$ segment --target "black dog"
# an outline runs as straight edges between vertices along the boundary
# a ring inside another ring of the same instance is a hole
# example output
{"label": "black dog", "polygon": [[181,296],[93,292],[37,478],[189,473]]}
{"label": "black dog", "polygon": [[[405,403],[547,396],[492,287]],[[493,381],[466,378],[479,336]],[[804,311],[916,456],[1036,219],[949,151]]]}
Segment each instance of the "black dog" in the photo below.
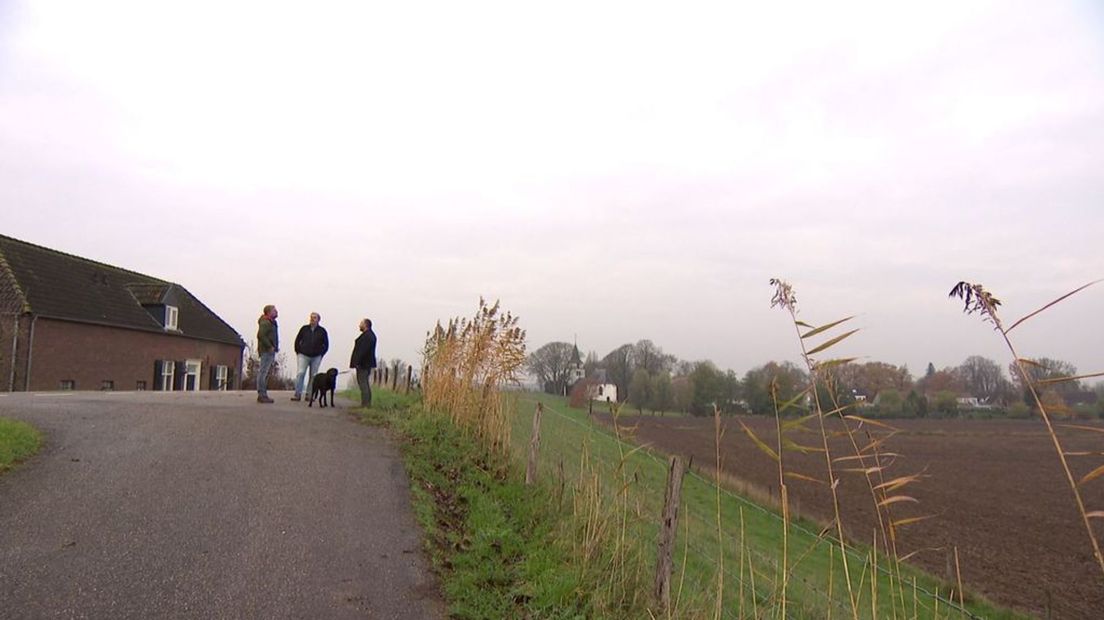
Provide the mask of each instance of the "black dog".
{"label": "black dog", "polygon": [[324,373],[320,373],[315,376],[312,381],[312,388],[308,406],[312,406],[315,399],[316,395],[319,397],[320,407],[327,407],[327,390],[329,393],[329,402],[330,406],[334,406],[334,394],[336,387],[337,379],[339,372],[336,368],[330,368]]}

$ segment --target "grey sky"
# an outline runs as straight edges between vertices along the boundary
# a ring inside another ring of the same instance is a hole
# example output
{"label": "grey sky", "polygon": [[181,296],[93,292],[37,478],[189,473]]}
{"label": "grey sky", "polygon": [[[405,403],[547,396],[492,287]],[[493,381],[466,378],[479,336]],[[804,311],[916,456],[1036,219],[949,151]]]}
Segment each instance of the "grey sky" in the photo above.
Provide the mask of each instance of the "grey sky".
{"label": "grey sky", "polygon": [[[712,2],[401,3],[137,2],[0,2],[0,233],[179,282],[190,289],[250,340],[262,305],[278,304],[286,346],[312,309],[320,312],[335,344],[324,365],[345,366],[360,316],[374,318],[383,357],[416,361],[427,329],[439,318],[472,314],[481,294],[521,316],[531,347],[577,336],[580,347],[602,355],[620,344],[648,337],[680,359],[711,359],[740,373],[771,359],[796,359],[796,342],[785,316],[769,307],[768,278],[780,275],[795,284],[804,320],[815,324],[855,313],[863,330],[840,351],[911,367],[956,365],[973,353],[1008,362],[995,333],[945,297],[959,278],[983,282],[1005,301],[1010,319],[1104,273],[1104,8],[1097,2],[758,3]],[[1103,284],[1021,328],[1021,354],[1069,359],[1083,371],[1104,370]]]}

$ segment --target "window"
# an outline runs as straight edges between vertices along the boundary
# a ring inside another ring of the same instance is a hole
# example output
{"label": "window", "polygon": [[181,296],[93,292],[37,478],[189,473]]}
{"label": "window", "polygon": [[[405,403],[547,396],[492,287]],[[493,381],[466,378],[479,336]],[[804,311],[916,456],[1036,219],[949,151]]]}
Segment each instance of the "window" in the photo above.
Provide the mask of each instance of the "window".
{"label": "window", "polygon": [[161,391],[172,391],[174,384],[174,372],[175,364],[170,360],[166,360],[162,362],[161,369],[162,369],[160,381],[161,381]]}
{"label": "window", "polygon": [[187,391],[198,391],[200,387],[200,378],[201,362],[198,360],[187,360],[184,365],[184,375],[182,379],[183,383],[182,388]]}
{"label": "window", "polygon": [[138,380],[136,384],[136,390],[139,391],[145,391],[147,388],[147,382],[143,380]]}
{"label": "window", "polygon": [[103,380],[101,383],[101,390],[106,391],[114,391],[114,384],[113,380]]}
{"label": "window", "polygon": [[178,308],[174,306],[165,305],[165,328],[168,330],[178,330]]}
{"label": "window", "polygon": [[60,380],[60,389],[67,391],[75,390],[75,380]]}
{"label": "window", "polygon": [[216,367],[216,385],[214,389],[221,391],[227,390],[228,386],[228,367],[224,365],[220,365]]}

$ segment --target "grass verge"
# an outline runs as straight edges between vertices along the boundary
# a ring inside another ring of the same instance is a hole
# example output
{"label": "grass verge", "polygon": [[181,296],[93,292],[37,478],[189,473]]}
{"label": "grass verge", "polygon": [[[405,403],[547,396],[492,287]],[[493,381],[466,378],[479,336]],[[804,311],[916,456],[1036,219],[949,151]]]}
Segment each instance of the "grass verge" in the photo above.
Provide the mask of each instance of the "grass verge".
{"label": "grass verge", "polygon": [[405,465],[409,476],[415,515],[425,532],[429,554],[441,580],[451,618],[599,618],[591,609],[581,573],[570,565],[568,550],[556,537],[557,516],[547,509],[548,500],[544,492],[525,487],[519,475],[502,459],[491,456],[445,416],[425,414],[415,398],[385,390],[374,390],[372,409],[353,409],[365,423],[390,427],[401,439]]}
{"label": "grass verge", "polygon": [[[562,400],[544,395],[520,395],[513,427],[514,464],[489,456],[471,436],[451,424],[447,416],[426,414],[413,397],[379,389],[372,410],[354,410],[368,423],[390,427],[401,439],[417,517],[426,534],[430,553],[440,576],[453,618],[647,618],[650,604],[646,584],[652,568],[665,469],[665,456],[618,446],[617,436]],[[682,516],[676,555],[677,588],[670,618],[735,618],[778,614],[777,589],[782,527],[778,514],[727,491],[718,495],[715,484],[704,476],[692,475],[684,482]],[[906,591],[887,583],[861,547],[854,549],[864,618],[1016,618],[1020,615],[968,596],[964,612],[947,606],[935,593],[947,594],[948,583],[905,567],[902,580]],[[791,525],[790,540],[801,560],[791,563],[785,618],[849,617],[833,545],[816,537],[817,525],[799,522]],[[539,398],[546,406],[541,450],[541,484],[524,487],[518,465],[527,445],[533,406]],[[609,526],[621,534],[605,538],[596,555],[580,554],[579,533]],[[580,498],[614,508],[615,522],[587,517],[579,511]],[[595,477],[593,492],[578,481],[581,474]],[[711,611],[720,583],[724,599]],[[610,556],[610,546],[626,547],[619,555]],[[725,523],[724,532],[717,531],[717,511]]]}
{"label": "grass verge", "polygon": [[15,464],[36,453],[41,445],[41,434],[32,426],[23,422],[6,418],[0,418],[0,473],[12,468]]}
{"label": "grass verge", "polygon": [[[778,584],[780,580],[783,522],[777,511],[722,488],[720,492],[708,472],[712,464],[694,464],[707,475],[692,473],[684,480],[675,565],[680,583],[672,615],[679,618],[771,616],[780,614]],[[634,451],[632,441],[627,428],[620,441],[610,429],[590,419],[585,409],[571,408],[566,399],[544,394],[521,394],[511,440],[517,458],[522,458],[527,448],[536,401],[544,402],[540,470],[542,479],[571,481],[582,475],[594,475],[607,482],[623,478],[631,482],[619,488],[611,484],[604,489],[607,503],[621,501],[627,540],[639,541],[641,558],[647,567],[653,566],[666,474],[666,455],[646,447]],[[973,595],[966,598],[963,611],[948,606],[945,598],[951,584],[904,565],[901,583],[890,583],[884,574],[885,557],[873,564],[867,547],[858,544],[849,551],[854,571],[854,586],[861,598],[862,618],[967,618],[1008,619],[1024,617]],[[822,527],[804,520],[789,524],[790,558],[786,618],[852,617],[842,582],[837,546],[817,535]],[[720,590],[723,597],[717,614],[701,611]],[[724,526],[719,532],[718,515]]]}

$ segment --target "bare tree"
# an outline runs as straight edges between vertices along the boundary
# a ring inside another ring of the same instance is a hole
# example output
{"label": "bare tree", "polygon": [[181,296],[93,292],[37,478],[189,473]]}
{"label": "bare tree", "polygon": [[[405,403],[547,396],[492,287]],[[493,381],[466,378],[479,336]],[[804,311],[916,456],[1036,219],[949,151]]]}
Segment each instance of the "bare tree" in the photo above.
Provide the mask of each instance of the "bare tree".
{"label": "bare tree", "polygon": [[637,342],[632,348],[631,363],[633,369],[643,369],[650,375],[656,375],[670,370],[674,364],[674,356],[667,354],[650,340],[644,339]]}
{"label": "bare tree", "polygon": [[1010,385],[1005,377],[999,364],[985,357],[975,355],[968,357],[955,371],[964,389],[971,395],[979,398],[986,402],[992,402],[1004,393]]}
{"label": "bare tree", "polygon": [[[1068,362],[1044,357],[1026,361],[1024,367],[1032,382],[1042,389],[1041,392],[1050,392],[1064,397],[1081,392],[1081,384],[1078,380],[1057,382],[1040,385],[1040,381],[1054,380],[1064,377],[1072,377],[1078,374],[1076,366]],[[1023,392],[1026,388],[1014,361],[1009,366],[1009,372],[1018,390]]]}
{"label": "bare tree", "polygon": [[624,395],[628,393],[633,369],[633,356],[634,344],[624,344],[607,354],[602,360],[602,365],[606,370],[608,381],[616,385],[619,395]]}
{"label": "bare tree", "polygon": [[565,342],[551,342],[542,346],[529,355],[527,363],[529,369],[537,378],[542,390],[556,394],[565,394],[568,387],[568,382],[575,349],[573,345]]}

